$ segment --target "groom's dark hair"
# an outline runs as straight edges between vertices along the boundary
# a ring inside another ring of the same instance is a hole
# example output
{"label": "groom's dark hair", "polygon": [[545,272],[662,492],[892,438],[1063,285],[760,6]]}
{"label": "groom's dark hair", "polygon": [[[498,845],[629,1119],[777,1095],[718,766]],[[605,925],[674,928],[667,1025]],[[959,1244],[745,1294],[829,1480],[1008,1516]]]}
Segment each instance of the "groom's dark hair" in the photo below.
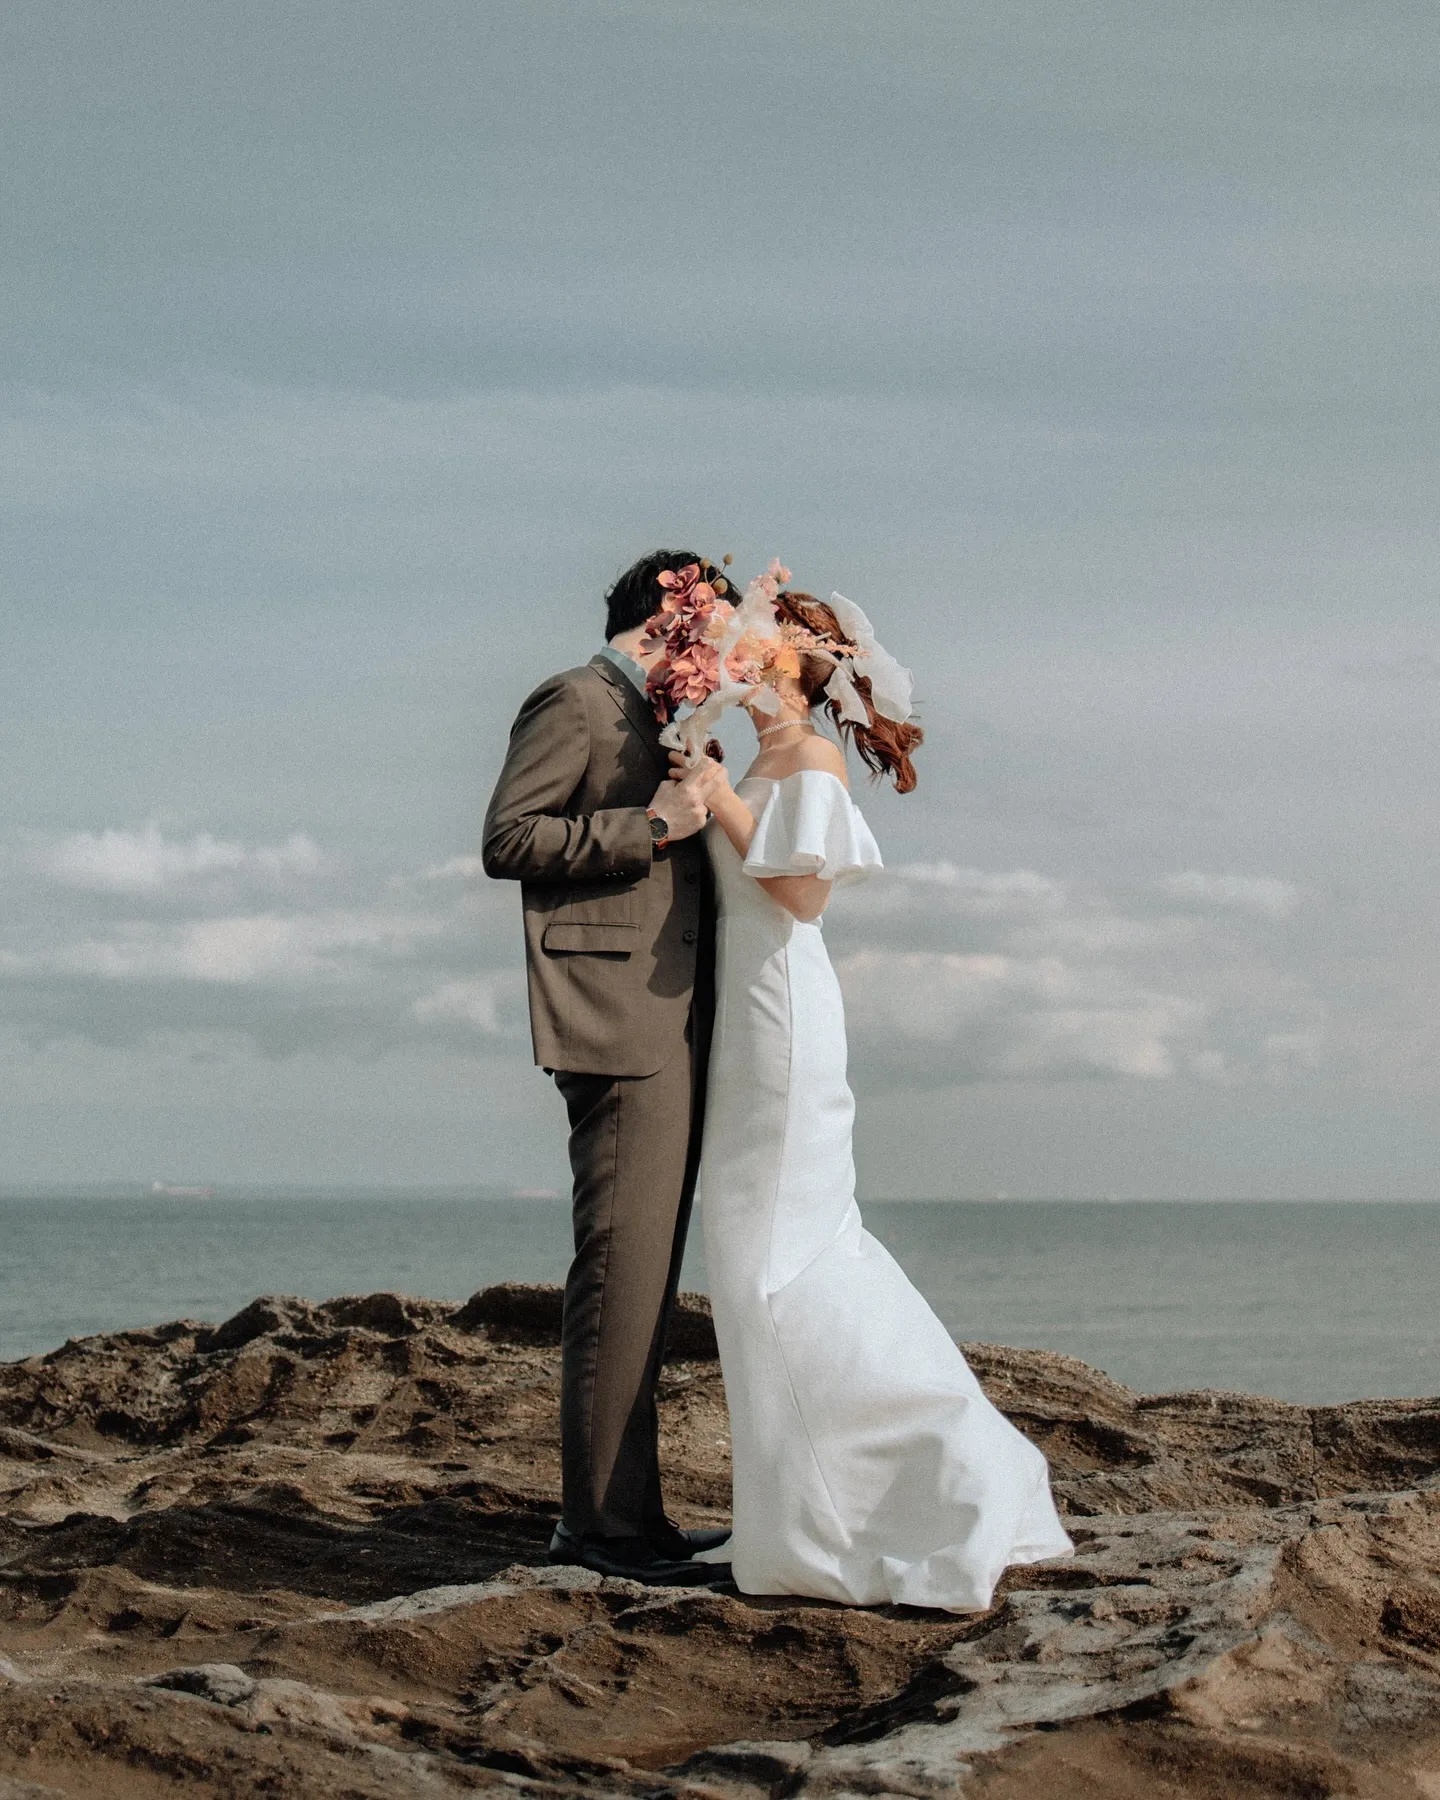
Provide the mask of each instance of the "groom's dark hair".
{"label": "groom's dark hair", "polygon": [[660,607],[664,591],[656,584],[659,573],[666,570],[674,571],[704,560],[693,551],[654,550],[635,562],[619,576],[606,595],[607,616],[606,639],[644,624]]}

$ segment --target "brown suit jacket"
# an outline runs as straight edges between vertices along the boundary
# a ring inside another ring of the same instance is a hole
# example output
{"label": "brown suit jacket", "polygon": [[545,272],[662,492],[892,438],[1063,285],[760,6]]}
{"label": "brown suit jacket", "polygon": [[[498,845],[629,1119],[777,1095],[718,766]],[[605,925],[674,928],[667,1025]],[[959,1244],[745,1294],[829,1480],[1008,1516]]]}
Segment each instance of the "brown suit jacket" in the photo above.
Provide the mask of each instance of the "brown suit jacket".
{"label": "brown suit jacket", "polygon": [[653,852],[645,809],[670,768],[651,706],[619,670],[599,655],[586,666],[555,675],[535,690],[520,709],[484,824],[483,865],[491,877],[521,881],[534,1061],[550,1069],[621,1076],[651,1076],[683,1047],[697,982],[704,993],[713,967],[713,915],[708,857],[698,836]]}

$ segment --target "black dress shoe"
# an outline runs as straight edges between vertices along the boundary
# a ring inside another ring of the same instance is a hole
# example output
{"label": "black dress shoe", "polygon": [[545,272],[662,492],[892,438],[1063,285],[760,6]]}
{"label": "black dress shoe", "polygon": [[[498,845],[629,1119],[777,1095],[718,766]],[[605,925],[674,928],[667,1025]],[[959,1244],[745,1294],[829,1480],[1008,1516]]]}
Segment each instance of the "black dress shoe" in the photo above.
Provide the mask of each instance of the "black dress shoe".
{"label": "black dress shoe", "polygon": [[687,1559],[726,1543],[731,1535],[730,1529],[687,1529],[678,1527],[666,1517],[646,1526],[645,1534],[651,1544],[664,1555],[673,1559]]}
{"label": "black dress shoe", "polygon": [[656,1586],[715,1586],[731,1582],[730,1565],[694,1562],[688,1555],[668,1556],[643,1536],[615,1537],[577,1535],[558,1523],[549,1546],[548,1559],[552,1564],[576,1564],[607,1576],[620,1577]]}

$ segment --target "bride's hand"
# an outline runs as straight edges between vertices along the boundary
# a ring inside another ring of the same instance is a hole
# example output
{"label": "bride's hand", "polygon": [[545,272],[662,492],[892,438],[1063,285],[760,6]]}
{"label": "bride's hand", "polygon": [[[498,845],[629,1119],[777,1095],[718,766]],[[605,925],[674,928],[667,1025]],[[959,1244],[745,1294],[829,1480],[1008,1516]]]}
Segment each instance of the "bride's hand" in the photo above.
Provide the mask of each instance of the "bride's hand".
{"label": "bride's hand", "polygon": [[670,780],[685,782],[706,805],[713,808],[714,798],[730,789],[729,777],[722,764],[706,755],[692,764],[680,751],[671,750],[670,755]]}

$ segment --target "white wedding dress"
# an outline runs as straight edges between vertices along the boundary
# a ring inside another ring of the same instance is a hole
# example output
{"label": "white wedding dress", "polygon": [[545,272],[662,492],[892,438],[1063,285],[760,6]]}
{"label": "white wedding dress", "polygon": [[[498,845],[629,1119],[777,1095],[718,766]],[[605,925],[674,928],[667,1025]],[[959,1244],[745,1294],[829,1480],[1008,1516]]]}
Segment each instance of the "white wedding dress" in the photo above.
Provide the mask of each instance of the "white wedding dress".
{"label": "white wedding dress", "polygon": [[834,774],[808,769],[779,780],[748,776],[736,790],[758,820],[744,864],[716,822],[706,832],[718,893],[717,1004],[700,1181],[708,1278],[733,1433],[733,1537],[708,1559],[729,1562],[742,1592],[811,1595],[859,1605],[893,1602],[955,1610],[984,1609],[1005,1566],[1065,1555],[1072,1549],[1051,1500],[1046,1459],[986,1398],[955,1343],[887,1251],[864,1230],[856,1203],[843,1003],[819,923],[798,923],[754,878],[811,873],[843,883],[882,868],[877,844],[843,784]]}

